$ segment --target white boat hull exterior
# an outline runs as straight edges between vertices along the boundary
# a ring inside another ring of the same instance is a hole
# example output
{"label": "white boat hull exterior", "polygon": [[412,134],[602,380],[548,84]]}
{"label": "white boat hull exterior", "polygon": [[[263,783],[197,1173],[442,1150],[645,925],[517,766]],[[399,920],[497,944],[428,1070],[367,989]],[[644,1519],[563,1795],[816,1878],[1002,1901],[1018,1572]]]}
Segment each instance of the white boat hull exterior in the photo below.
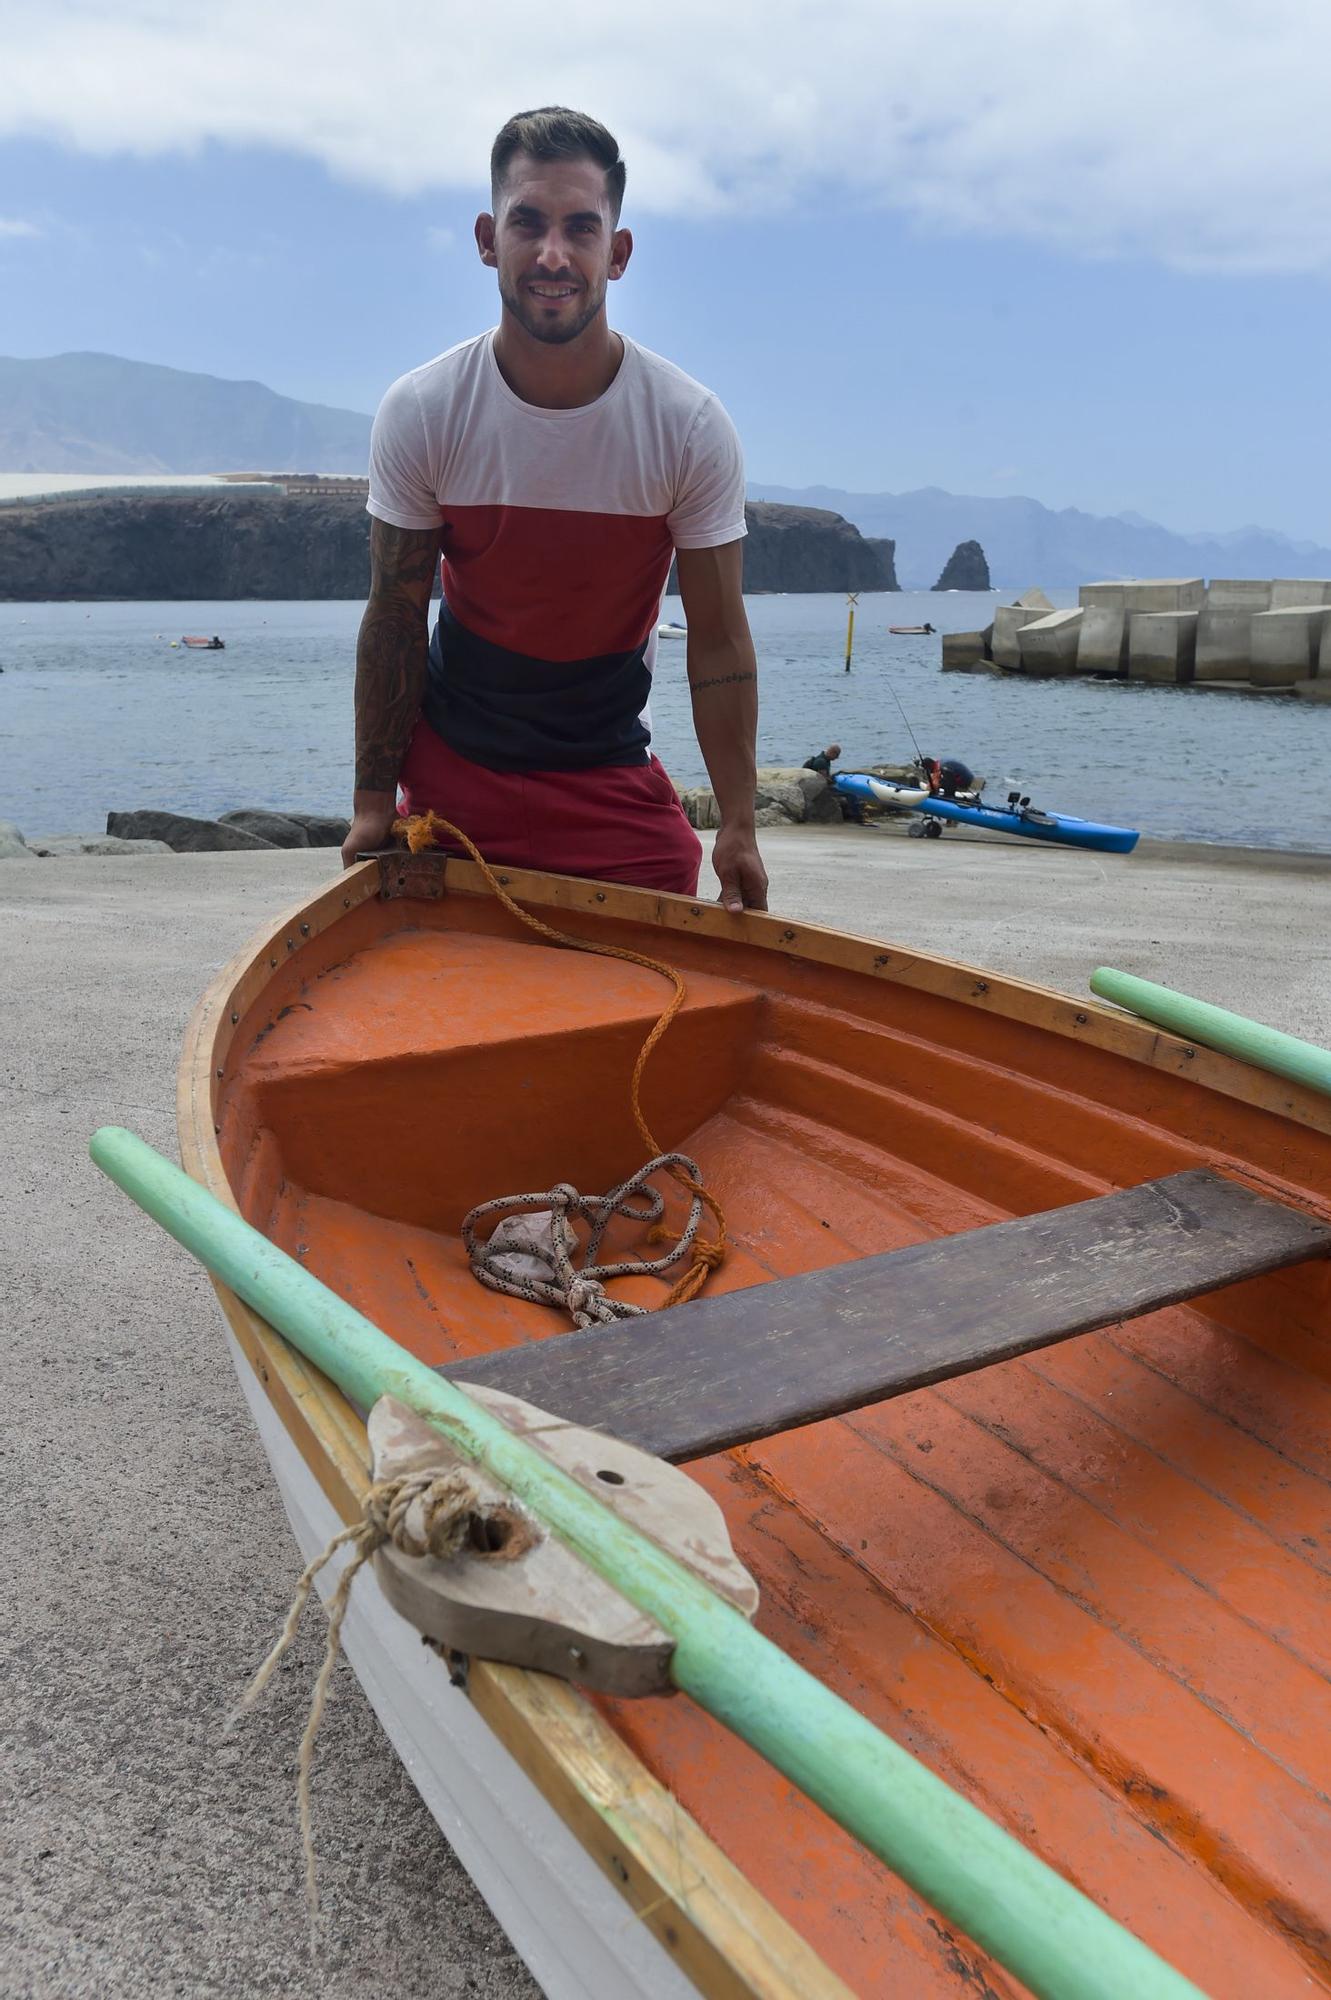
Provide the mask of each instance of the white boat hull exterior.
{"label": "white boat hull exterior", "polygon": [[[443,1661],[390,1606],[368,1568],[356,1582],[343,1629],[343,1647],[381,1725],[431,1814],[548,2000],[697,2000],[698,1990],[630,1909],[459,1689],[453,1688]],[[227,1343],[304,1561],[317,1554],[343,1525],[279,1418],[230,1331]],[[317,1579],[330,1592],[340,1565],[337,1559]]]}

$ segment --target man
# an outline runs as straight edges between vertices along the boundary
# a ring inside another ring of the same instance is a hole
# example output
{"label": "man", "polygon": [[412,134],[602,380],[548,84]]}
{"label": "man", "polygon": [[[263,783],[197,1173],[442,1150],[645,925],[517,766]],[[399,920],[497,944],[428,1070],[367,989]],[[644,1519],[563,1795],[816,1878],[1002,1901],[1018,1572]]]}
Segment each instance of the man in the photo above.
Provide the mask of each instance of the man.
{"label": "man", "polygon": [[[701,849],[662,766],[651,754],[648,704],[661,596],[673,555],[688,626],[687,668],[696,734],[721,812],[713,859],[726,909],[766,908],[766,880],[754,830],[757,665],[742,598],[743,468],[735,430],[715,397],[680,371],[608,327],[605,290],[628,267],[633,238],[618,222],[626,172],[614,138],[594,120],[559,107],[514,117],[497,136],[491,158],[492,209],[474,225],[481,261],[497,272],[502,311],[498,329],[457,346],[392,385],[375,419],[370,475],[372,586],[357,645],[355,813],[342,858],[384,845],[399,802],[408,814],[432,808],[465,830],[488,859],[696,894]],[[428,627],[432,581],[442,552],[443,601],[432,639]]]}
{"label": "man", "polygon": [[818,773],[831,781],[832,767],[842,753],[840,744],[833,744],[805,760],[802,767]]}

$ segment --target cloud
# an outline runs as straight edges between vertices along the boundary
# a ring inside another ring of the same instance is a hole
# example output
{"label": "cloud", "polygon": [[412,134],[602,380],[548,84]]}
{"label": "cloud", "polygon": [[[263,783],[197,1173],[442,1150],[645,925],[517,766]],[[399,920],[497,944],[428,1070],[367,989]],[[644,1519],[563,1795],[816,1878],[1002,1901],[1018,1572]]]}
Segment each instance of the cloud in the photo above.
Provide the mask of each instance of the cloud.
{"label": "cloud", "polygon": [[427,246],[436,253],[445,253],[454,248],[458,240],[457,232],[448,226],[429,226],[426,231]]}
{"label": "cloud", "polygon": [[38,226],[24,219],[0,216],[0,239],[40,238],[44,233]]}
{"label": "cloud", "polygon": [[178,10],[159,0],[49,0],[41,9],[10,10],[0,82],[0,134],[38,136],[93,154],[161,155],[216,143],[278,147],[322,162],[334,175],[398,195],[482,186],[489,143],[502,119],[524,104],[575,102],[615,128],[630,165],[630,202],[639,211],[715,217],[816,212],[835,202],[896,210],[927,231],[1036,242],[1085,258],[1148,257],[1196,272],[1310,272],[1331,269],[1331,129],[1324,80],[1331,71],[1331,8],[1317,0],[1027,0],[1007,9],[982,0],[809,0],[688,0],[638,11],[617,0],[511,0],[494,10],[435,0],[382,0],[372,19],[360,0],[213,0],[207,9]]}

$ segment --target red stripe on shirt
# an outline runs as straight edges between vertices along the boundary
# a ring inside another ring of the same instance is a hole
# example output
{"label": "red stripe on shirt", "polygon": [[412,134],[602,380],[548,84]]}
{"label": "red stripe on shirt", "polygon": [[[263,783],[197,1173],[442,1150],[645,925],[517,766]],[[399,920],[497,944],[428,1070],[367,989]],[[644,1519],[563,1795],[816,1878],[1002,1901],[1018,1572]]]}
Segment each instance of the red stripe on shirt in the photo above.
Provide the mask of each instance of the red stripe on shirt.
{"label": "red stripe on shirt", "polygon": [[492,643],[532,657],[560,661],[597,657],[639,647],[652,629],[674,551],[665,518],[497,505],[446,507],[442,534],[444,595],[457,618],[472,631]]}

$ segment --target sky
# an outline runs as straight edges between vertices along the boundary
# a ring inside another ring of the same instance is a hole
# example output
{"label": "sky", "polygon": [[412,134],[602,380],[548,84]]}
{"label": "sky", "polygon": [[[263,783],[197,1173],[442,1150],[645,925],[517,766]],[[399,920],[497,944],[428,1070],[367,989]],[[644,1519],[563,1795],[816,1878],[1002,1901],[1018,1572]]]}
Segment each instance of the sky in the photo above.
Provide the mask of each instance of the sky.
{"label": "sky", "polygon": [[1331,277],[1331,9],[1321,0],[1068,0],[741,0],[674,0],[668,9],[601,0],[463,8],[454,1],[222,0],[188,11],[159,0],[0,0],[0,353],[30,356],[90,348],[268,384],[283,393],[369,412],[393,377],[495,320],[496,292],[471,243],[493,133],[512,111],[542,102],[574,103],[612,126],[627,158],[635,258],[611,296],[612,322],[714,387],[738,421],[753,482],[895,492],[926,485],[1109,513],[1134,510],[1182,531],[1260,525],[1331,543],[1327,351]]}

